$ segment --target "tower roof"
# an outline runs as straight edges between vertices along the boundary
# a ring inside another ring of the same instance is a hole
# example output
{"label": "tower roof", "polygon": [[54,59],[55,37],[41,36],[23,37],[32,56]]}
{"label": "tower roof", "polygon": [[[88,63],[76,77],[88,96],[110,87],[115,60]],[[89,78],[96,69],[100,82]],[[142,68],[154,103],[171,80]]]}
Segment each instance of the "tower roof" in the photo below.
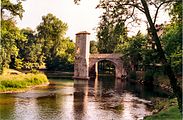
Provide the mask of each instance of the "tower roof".
{"label": "tower roof", "polygon": [[86,34],[90,35],[90,33],[86,31],[82,31],[78,33],[75,34],[78,35],[82,34]]}

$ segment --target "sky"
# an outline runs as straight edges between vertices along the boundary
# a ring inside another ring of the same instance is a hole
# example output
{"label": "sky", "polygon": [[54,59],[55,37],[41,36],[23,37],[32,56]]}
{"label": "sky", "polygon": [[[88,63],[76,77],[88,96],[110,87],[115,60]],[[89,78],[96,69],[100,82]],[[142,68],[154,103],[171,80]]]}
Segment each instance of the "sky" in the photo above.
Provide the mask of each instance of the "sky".
{"label": "sky", "polygon": [[70,37],[72,40],[75,39],[75,34],[81,31],[87,31],[91,33],[90,38],[91,39],[96,39],[95,34],[96,36],[96,34],[95,30],[99,22],[99,17],[101,14],[101,10],[95,8],[97,5],[99,1],[100,0],[82,0],[79,5],[74,4],[74,0],[25,0],[27,1],[23,2],[23,7],[25,11],[23,15],[23,16],[22,20],[17,20],[17,24],[20,28],[24,28],[28,27],[34,30],[35,30],[42,20],[42,16],[51,13],[64,22],[67,23],[68,27],[68,32],[67,30],[66,36]]}
{"label": "sky", "polygon": [[[69,38],[74,41],[75,39],[75,34],[81,31],[86,31],[91,33],[90,38],[90,40],[96,40],[96,29],[98,25],[100,18],[98,17],[102,14],[102,10],[98,9],[95,9],[100,0],[81,0],[80,5],[78,5],[74,4],[73,0],[25,0],[27,1],[23,2],[23,7],[25,11],[23,14],[23,16],[22,20],[17,19],[17,24],[20,28],[24,28],[28,27],[36,31],[36,27],[42,22],[42,16],[46,15],[49,13],[51,13],[64,22],[68,24],[68,29],[66,35],[67,37],[71,37]],[[143,32],[147,31],[146,30],[146,26],[145,24],[141,24],[135,27],[136,28],[129,27],[130,32],[129,34],[130,36],[134,35],[140,30]],[[168,14],[163,12],[158,15],[161,16],[157,19],[157,23],[162,23],[169,20],[168,15]]]}

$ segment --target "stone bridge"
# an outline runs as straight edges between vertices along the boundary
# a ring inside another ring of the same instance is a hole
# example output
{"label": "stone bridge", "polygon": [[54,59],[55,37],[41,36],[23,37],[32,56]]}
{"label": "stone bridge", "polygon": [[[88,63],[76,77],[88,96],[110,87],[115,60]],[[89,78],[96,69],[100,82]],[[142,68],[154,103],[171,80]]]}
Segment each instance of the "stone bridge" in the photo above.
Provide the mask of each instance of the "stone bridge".
{"label": "stone bridge", "polygon": [[125,74],[125,72],[123,68],[122,58],[121,60],[122,55],[120,54],[90,54],[89,59],[89,71],[91,70],[94,65],[95,67],[95,72],[97,75],[98,71],[98,62],[105,60],[109,61],[113,63],[115,67],[115,75],[117,78],[121,78],[121,76]]}
{"label": "stone bridge", "polygon": [[[120,78],[123,76],[121,75],[126,75],[125,69],[123,67],[123,62],[121,58],[123,56],[119,54],[91,54],[89,53],[90,43],[89,37],[90,33],[83,31],[84,32],[77,33],[76,36],[75,53],[75,59],[74,70],[74,74],[73,78],[76,79],[89,79],[89,72],[92,70],[94,70],[96,74],[97,72],[98,74],[98,62],[105,60],[109,61],[113,63],[115,67],[115,74],[116,78]],[[92,69],[93,67],[96,69]]]}

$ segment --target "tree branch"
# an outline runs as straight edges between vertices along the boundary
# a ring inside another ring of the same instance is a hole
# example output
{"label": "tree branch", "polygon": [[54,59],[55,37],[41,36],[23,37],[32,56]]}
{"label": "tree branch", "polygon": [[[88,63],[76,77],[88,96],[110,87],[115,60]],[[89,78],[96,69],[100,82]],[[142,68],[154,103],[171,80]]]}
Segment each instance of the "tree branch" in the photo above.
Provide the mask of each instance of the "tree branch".
{"label": "tree branch", "polygon": [[144,9],[141,7],[137,5],[139,4],[135,4],[125,3],[126,4],[121,4],[121,6],[125,5],[132,6],[136,8],[142,12],[145,13]]}
{"label": "tree branch", "polygon": [[168,1],[166,1],[161,3],[159,6],[155,5],[155,6],[157,9],[154,17],[154,21],[153,24],[155,24],[159,10],[162,5],[168,3],[172,2],[172,0]]}

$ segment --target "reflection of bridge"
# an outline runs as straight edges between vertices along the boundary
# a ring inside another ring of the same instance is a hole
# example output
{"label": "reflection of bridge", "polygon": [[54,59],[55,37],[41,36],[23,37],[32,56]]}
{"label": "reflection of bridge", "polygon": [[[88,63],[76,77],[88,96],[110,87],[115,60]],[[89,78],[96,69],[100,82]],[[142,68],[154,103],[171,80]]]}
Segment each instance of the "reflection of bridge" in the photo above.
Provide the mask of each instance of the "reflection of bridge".
{"label": "reflection of bridge", "polygon": [[98,73],[98,62],[105,60],[109,61],[113,63],[115,67],[116,78],[121,78],[123,74],[124,76],[126,73],[123,67],[122,58],[121,60],[122,55],[120,54],[90,54],[89,51],[90,46],[89,35],[91,33],[89,33],[85,31],[76,34],[76,52],[75,57],[74,74],[74,78],[85,79],[89,79],[89,71],[94,69],[92,69],[94,66],[95,73]]}

